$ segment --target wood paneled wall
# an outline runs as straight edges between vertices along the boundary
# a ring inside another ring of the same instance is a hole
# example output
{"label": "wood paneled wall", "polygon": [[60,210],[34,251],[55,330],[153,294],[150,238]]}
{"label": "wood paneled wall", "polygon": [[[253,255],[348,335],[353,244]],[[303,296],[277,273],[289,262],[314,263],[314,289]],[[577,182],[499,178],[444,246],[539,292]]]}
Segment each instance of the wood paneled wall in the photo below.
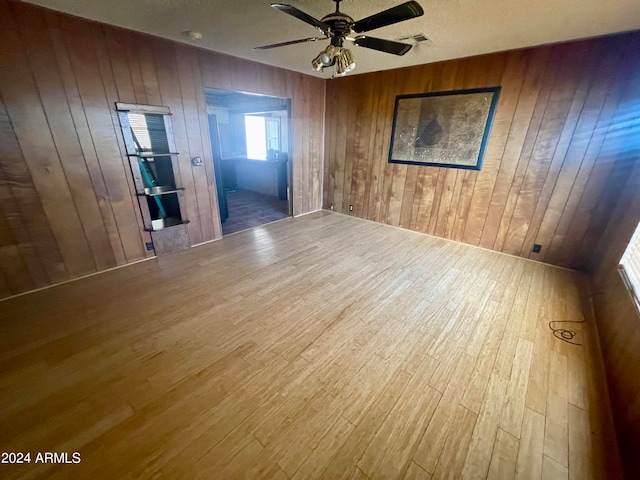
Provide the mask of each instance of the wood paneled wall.
{"label": "wood paneled wall", "polygon": [[624,162],[616,162],[611,167],[609,201],[599,205],[594,214],[602,217],[602,233],[589,266],[592,271],[591,279],[597,320],[611,401],[626,478],[640,478],[640,458],[637,453],[640,442],[640,345],[640,316],[617,271],[617,265],[640,219],[640,94],[640,62],[635,62],[636,78],[634,87],[637,96],[624,102],[627,121],[621,132],[627,140],[619,143],[620,148],[627,148],[634,159]]}
{"label": "wood paneled wall", "polygon": [[[640,458],[638,454],[638,445],[640,445],[640,376],[638,372],[640,368],[640,316],[617,272],[614,264],[610,264],[593,278],[593,291],[605,293],[594,297],[598,327],[612,408],[621,456],[627,479],[640,478]],[[640,212],[636,212],[638,221],[640,219]]]}
{"label": "wood paneled wall", "polygon": [[[192,245],[221,237],[221,233],[207,122],[204,87],[228,89],[292,98],[293,126],[293,206],[295,215],[321,208],[322,160],[325,84],[323,80],[64,15],[22,3],[0,0],[0,190],[0,298],[145,258],[148,234],[144,232],[127,162],[118,120],[113,108],[116,101],[170,106],[180,160],[177,178],[186,189],[187,212]],[[205,167],[191,167],[191,156],[202,156]]]}
{"label": "wood paneled wall", "polygon": [[[609,197],[617,193],[612,165],[630,160],[623,143],[636,141],[624,133],[629,120],[624,101],[639,99],[638,78],[632,66],[640,56],[640,33],[623,35],[488,55],[350,77],[328,82],[326,113],[324,207],[365,218],[554,264],[580,269],[586,268],[601,233]],[[491,86],[502,85],[502,91],[482,171],[387,164],[395,95]],[[542,245],[541,254],[531,253],[534,242]]]}

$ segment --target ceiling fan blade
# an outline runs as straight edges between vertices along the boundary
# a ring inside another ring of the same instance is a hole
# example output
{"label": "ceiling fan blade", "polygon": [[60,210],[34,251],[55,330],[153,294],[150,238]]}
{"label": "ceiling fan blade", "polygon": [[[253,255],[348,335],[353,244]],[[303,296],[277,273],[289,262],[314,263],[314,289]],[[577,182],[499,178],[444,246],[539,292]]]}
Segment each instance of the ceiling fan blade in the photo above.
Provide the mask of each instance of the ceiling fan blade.
{"label": "ceiling fan blade", "polygon": [[407,53],[412,47],[412,45],[400,42],[377,38],[364,36],[359,36],[353,39],[353,43],[359,46],[392,54],[401,56]]}
{"label": "ceiling fan blade", "polygon": [[286,4],[272,3],[271,7],[275,8],[285,13],[287,13],[321,30],[325,33],[327,33],[329,29],[329,26],[295,7]]}
{"label": "ceiling fan blade", "polygon": [[253,50],[265,50],[285,46],[296,44],[304,43],[313,42],[326,39],[328,37],[311,37],[309,38],[296,40],[267,45],[264,46],[254,47]]}
{"label": "ceiling fan blade", "polygon": [[415,1],[410,1],[378,13],[355,22],[352,26],[352,30],[357,33],[365,32],[407,20],[422,16],[424,12],[421,6]]}

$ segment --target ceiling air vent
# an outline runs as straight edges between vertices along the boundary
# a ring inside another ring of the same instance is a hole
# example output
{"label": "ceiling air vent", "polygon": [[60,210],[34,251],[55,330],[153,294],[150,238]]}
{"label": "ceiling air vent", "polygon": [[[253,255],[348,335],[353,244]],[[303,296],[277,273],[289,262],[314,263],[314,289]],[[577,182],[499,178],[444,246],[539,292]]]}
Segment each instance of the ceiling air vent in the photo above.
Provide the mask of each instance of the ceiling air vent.
{"label": "ceiling air vent", "polygon": [[417,44],[429,41],[429,39],[426,35],[422,33],[418,33],[418,34],[411,35],[396,39],[399,41],[404,42],[405,42],[409,41]]}

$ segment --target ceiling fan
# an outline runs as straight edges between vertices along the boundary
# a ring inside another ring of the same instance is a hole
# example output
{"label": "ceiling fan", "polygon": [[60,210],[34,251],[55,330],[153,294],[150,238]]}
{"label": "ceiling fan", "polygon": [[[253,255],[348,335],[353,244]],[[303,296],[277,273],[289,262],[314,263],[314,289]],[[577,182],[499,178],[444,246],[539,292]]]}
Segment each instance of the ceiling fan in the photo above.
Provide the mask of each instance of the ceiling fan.
{"label": "ceiling fan", "polygon": [[422,16],[424,12],[421,6],[417,2],[412,0],[357,21],[339,10],[340,0],[333,0],[336,4],[336,10],[319,20],[293,6],[274,2],[271,7],[293,16],[317,28],[323,33],[325,37],[314,37],[278,43],[254,48],[254,50],[264,50],[301,43],[314,42],[319,40],[330,39],[330,44],[312,60],[312,67],[317,71],[322,71],[327,67],[334,66],[336,75],[342,76],[355,68],[352,52],[343,46],[345,39],[359,46],[396,55],[404,55],[411,49],[412,45],[395,41],[361,35],[365,32]]}

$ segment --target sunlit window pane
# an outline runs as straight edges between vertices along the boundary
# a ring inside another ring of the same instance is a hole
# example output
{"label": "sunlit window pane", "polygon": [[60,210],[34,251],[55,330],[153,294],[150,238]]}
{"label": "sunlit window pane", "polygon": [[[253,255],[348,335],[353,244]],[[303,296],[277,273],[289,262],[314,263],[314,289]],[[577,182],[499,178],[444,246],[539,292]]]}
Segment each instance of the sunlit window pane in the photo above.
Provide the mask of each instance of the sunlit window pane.
{"label": "sunlit window pane", "polygon": [[640,224],[636,229],[636,230],[623,255],[620,261],[619,269],[621,274],[628,289],[636,305],[640,310]]}
{"label": "sunlit window pane", "polygon": [[247,157],[253,159],[266,160],[267,157],[265,117],[245,115],[245,120]]}

